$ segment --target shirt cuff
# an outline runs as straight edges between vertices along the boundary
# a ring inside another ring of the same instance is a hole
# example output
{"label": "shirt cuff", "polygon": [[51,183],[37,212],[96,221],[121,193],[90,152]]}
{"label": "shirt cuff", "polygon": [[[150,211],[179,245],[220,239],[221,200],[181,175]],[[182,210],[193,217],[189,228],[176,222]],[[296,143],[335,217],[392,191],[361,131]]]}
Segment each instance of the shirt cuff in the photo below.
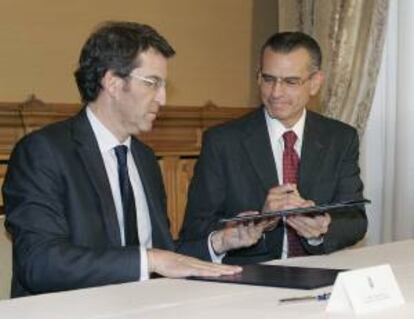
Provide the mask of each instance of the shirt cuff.
{"label": "shirt cuff", "polygon": [[324,237],[322,236],[319,237],[306,239],[308,240],[307,241],[310,246],[318,246],[324,242]]}
{"label": "shirt cuff", "polygon": [[217,255],[212,246],[211,241],[211,239],[212,235],[216,232],[213,232],[209,234],[208,239],[208,248],[210,256],[212,262],[217,263],[222,263],[222,259],[226,256],[226,253],[225,253],[218,255]]}
{"label": "shirt cuff", "polygon": [[149,279],[148,260],[148,256],[146,247],[142,246],[140,246],[140,281],[148,280]]}

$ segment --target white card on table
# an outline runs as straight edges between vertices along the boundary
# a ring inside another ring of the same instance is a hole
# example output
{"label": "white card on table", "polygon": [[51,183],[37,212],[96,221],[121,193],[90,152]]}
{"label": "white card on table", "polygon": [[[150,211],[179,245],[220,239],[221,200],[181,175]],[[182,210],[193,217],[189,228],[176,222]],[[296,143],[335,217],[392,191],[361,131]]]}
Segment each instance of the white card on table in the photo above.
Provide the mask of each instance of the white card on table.
{"label": "white card on table", "polygon": [[332,293],[326,311],[339,313],[348,312],[353,312],[359,314],[376,311],[404,304],[404,299],[389,264],[360,269],[339,273],[335,282]]}

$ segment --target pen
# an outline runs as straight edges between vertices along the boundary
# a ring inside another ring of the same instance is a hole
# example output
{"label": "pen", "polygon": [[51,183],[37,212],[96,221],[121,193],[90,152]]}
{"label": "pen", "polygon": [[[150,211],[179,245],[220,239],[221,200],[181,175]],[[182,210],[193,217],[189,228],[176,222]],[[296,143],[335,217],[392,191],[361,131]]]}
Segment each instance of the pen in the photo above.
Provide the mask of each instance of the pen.
{"label": "pen", "polygon": [[332,293],[322,293],[324,294],[314,295],[309,295],[298,297],[284,298],[279,300],[279,304],[283,304],[294,303],[310,301],[324,301],[328,300],[331,294]]}

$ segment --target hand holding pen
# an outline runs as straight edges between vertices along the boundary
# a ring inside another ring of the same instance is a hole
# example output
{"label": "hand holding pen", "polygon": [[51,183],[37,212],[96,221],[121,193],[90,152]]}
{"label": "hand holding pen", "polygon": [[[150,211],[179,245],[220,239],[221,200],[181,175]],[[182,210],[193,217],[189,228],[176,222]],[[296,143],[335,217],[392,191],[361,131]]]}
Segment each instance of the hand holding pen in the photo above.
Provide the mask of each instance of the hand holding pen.
{"label": "hand holding pen", "polygon": [[264,212],[269,211],[277,211],[295,208],[304,207],[308,207],[316,205],[312,200],[306,200],[300,195],[296,184],[287,184],[275,186],[269,189],[262,211]]}
{"label": "hand holding pen", "polygon": [[[269,211],[274,211],[299,208],[305,208],[315,206],[315,203],[311,200],[307,200],[301,197],[296,184],[287,184],[276,186],[269,190],[263,209],[264,212]],[[295,230],[299,236],[309,239],[320,239],[326,232],[327,234],[331,221],[331,216],[327,213],[319,214],[315,216],[309,215],[298,215],[290,216],[285,219],[285,222]],[[277,225],[279,218],[275,218],[273,222],[264,230],[267,231],[274,229]]]}
{"label": "hand holding pen", "polygon": [[[302,198],[299,193],[296,184],[286,184],[273,187],[269,189],[262,211],[263,212],[279,211],[289,209],[303,207],[309,207],[314,205],[314,201],[308,201]],[[265,230],[270,231],[276,227],[278,223],[280,218],[278,217],[273,219],[273,223]]]}

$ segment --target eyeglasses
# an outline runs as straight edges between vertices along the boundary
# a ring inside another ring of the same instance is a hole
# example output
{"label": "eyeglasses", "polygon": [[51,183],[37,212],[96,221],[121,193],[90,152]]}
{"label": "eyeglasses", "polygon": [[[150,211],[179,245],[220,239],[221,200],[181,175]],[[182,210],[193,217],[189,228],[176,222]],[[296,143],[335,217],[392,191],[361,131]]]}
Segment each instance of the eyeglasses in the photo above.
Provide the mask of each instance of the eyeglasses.
{"label": "eyeglasses", "polygon": [[166,81],[163,79],[155,77],[146,77],[135,74],[129,74],[129,77],[139,80],[143,83],[148,87],[155,90],[158,90],[162,88],[165,88],[166,84]]}
{"label": "eyeglasses", "polygon": [[293,77],[279,77],[260,72],[259,74],[263,84],[267,86],[269,86],[273,87],[278,83],[279,83],[283,86],[294,89],[299,87],[306,83],[307,81],[311,79],[316,72],[311,73],[308,77],[304,78],[297,77],[291,76]]}

